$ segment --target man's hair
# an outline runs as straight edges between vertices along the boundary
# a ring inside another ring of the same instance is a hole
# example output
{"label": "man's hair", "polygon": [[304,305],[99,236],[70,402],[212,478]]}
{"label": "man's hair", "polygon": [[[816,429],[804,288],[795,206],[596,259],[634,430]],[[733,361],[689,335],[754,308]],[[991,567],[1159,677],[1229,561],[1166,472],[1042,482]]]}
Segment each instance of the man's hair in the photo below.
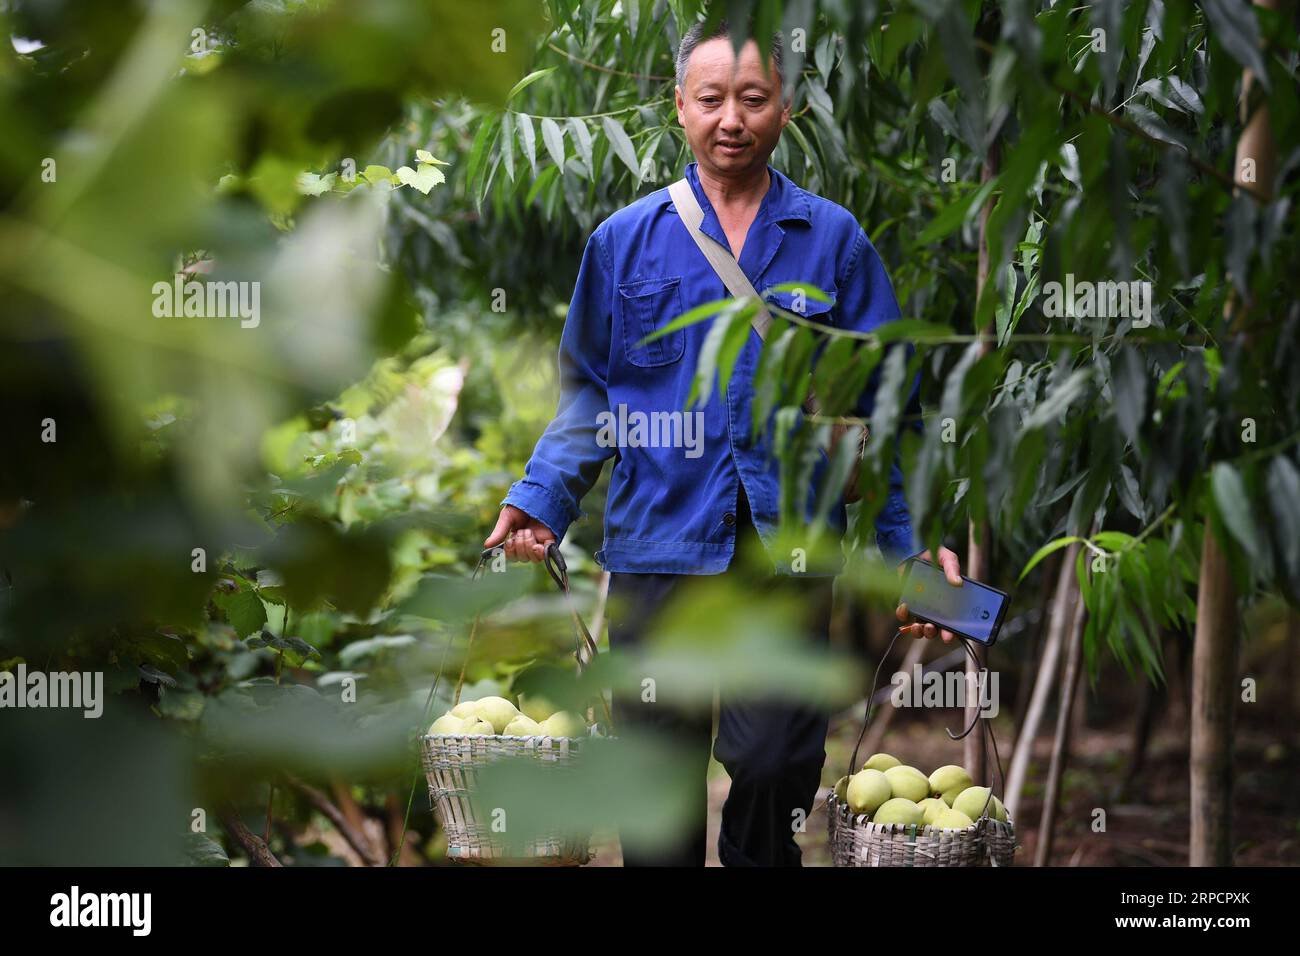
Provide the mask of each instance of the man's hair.
{"label": "man's hair", "polygon": [[[729,20],[723,18],[714,30],[705,35],[705,22],[696,22],[683,36],[678,49],[676,61],[676,84],[684,90],[685,77],[689,58],[699,43],[719,38],[729,38],[730,34]],[[769,52],[776,78],[782,81],[783,47],[783,35],[778,31],[773,34]],[[789,91],[783,89],[783,99],[789,100]]]}

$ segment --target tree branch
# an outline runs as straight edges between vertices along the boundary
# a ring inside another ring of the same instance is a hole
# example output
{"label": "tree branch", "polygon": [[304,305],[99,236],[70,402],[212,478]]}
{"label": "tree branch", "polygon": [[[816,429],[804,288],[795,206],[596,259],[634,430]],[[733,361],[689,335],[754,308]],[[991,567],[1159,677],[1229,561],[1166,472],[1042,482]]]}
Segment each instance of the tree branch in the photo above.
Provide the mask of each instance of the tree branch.
{"label": "tree branch", "polygon": [[253,866],[263,867],[282,867],[281,863],[270,850],[266,843],[245,826],[233,806],[226,806],[220,813],[220,820],[227,833],[248,855]]}
{"label": "tree branch", "polygon": [[343,813],[322,791],[289,774],[285,774],[285,778],[289,785],[306,797],[309,802],[330,821],[367,866],[381,866],[384,860],[377,853],[364,833],[352,826]]}

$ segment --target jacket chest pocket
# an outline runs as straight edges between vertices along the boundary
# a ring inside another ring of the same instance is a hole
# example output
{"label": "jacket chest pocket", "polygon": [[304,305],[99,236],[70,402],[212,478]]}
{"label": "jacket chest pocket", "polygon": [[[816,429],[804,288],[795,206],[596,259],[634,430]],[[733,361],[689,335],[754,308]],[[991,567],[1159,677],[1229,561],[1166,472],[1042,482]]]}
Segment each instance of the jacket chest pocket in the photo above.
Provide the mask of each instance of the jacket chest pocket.
{"label": "jacket chest pocket", "polygon": [[620,283],[619,288],[621,303],[625,353],[629,362],[637,367],[656,367],[670,364],[682,358],[685,342],[685,329],[679,329],[651,341],[638,344],[642,338],[658,330],[683,313],[679,276],[670,276]]}
{"label": "jacket chest pocket", "polygon": [[[838,296],[838,290],[832,286],[828,288],[816,287],[830,298],[831,302],[824,302],[812,296],[801,287],[793,290],[773,291],[767,292],[766,299],[777,307],[801,316],[817,324],[836,326],[836,314],[833,308]],[[808,289],[815,288],[809,284]]]}

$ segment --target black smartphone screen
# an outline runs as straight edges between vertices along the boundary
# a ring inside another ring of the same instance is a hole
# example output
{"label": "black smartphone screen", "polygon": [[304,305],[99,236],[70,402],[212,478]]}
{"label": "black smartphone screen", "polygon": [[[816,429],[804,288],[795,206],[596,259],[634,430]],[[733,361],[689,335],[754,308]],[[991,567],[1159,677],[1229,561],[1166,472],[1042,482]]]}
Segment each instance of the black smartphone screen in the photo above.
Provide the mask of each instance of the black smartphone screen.
{"label": "black smartphone screen", "polygon": [[1002,623],[1008,600],[1007,594],[964,576],[961,588],[949,584],[942,569],[926,561],[912,559],[899,599],[913,616],[982,643],[992,644]]}

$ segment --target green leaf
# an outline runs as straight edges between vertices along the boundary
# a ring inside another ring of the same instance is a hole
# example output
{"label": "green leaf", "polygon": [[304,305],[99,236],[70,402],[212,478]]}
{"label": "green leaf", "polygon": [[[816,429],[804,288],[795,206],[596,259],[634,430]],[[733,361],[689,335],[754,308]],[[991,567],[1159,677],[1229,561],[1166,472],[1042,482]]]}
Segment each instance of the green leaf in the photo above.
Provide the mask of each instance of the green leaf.
{"label": "green leaf", "polygon": [[978,210],[997,186],[998,177],[994,176],[976,189],[969,191],[946,206],[939,213],[921,232],[915,239],[915,246],[925,246],[944,238],[960,228],[972,210]]}
{"label": "green leaf", "polygon": [[1155,112],[1137,103],[1130,103],[1125,107],[1125,111],[1129,116],[1133,123],[1154,139],[1185,149],[1190,149],[1190,142],[1188,138],[1170,126]]}
{"label": "green leaf", "polygon": [[242,588],[232,593],[224,593],[219,591],[213,596],[213,601],[224,613],[227,620],[240,638],[259,632],[266,623],[266,614],[264,605],[258,595],[250,589]]}
{"label": "green leaf", "polygon": [[148,682],[163,685],[164,687],[173,688],[177,686],[177,680],[170,675],[149,664],[139,664],[138,669],[142,679]]}
{"label": "green leaf", "polygon": [[842,500],[845,487],[855,462],[862,430],[862,426],[854,425],[841,436],[824,474],[822,483],[818,493],[813,516],[813,525],[819,527],[824,525],[831,509]]}
{"label": "green leaf", "polygon": [[604,116],[602,120],[602,125],[616,155],[632,173],[635,182],[640,182],[640,164],[631,140],[620,122],[611,116]]}
{"label": "green leaf", "polygon": [[1124,550],[1131,546],[1134,540],[1133,536],[1119,531],[1108,530],[1098,532],[1091,537],[1091,541],[1100,548],[1110,551],[1117,551]]}
{"label": "green leaf", "polygon": [[1116,486],[1120,501],[1131,514],[1140,521],[1146,521],[1146,510],[1137,481],[1130,468],[1126,465],[1120,465],[1120,479]]}
{"label": "green leaf", "polygon": [[904,11],[900,11],[893,14],[883,35],[880,54],[879,68],[882,73],[888,75],[892,74],[901,52],[909,45],[921,37],[924,31],[924,24],[918,16]]}
{"label": "green leaf", "polygon": [[718,357],[719,392],[725,394],[739,354],[749,340],[753,317],[757,310],[757,303],[751,302],[737,308],[728,318],[728,330]]}
{"label": "green leaf", "polygon": [[502,160],[511,183],[515,181],[514,155],[514,144],[515,126],[512,112],[507,111],[502,114],[500,149]]}
{"label": "green leaf", "polygon": [[551,159],[557,167],[563,168],[565,159],[565,153],[562,130],[555,120],[549,117],[543,117],[541,121],[543,139]]}
{"label": "green leaf", "polygon": [[831,404],[831,398],[836,383],[842,381],[856,353],[856,341],[845,337],[835,337],[825,348],[817,359],[813,372],[813,392],[818,398],[822,414],[835,415],[840,413],[840,406]]}
{"label": "green leaf", "polygon": [[1145,420],[1147,395],[1147,374],[1146,363],[1135,347],[1123,346],[1114,361],[1114,375],[1112,386],[1116,420],[1123,435],[1131,443],[1136,442],[1142,422]]}
{"label": "green leaf", "polygon": [[778,404],[801,408],[810,390],[810,372],[813,355],[818,339],[810,329],[797,326],[778,381],[779,391]]}
{"label": "green leaf", "polygon": [[1175,76],[1148,79],[1137,87],[1137,92],[1146,94],[1163,106],[1191,115],[1200,115],[1204,109],[1200,96],[1194,87]]}
{"label": "green leaf", "polygon": [[1095,606],[1093,602],[1091,577],[1089,571],[1091,553],[1089,549],[1082,548],[1077,552],[1075,565],[1077,581],[1081,598],[1090,611],[1094,610]]}
{"label": "green leaf", "polygon": [[793,294],[802,293],[808,298],[826,304],[833,304],[832,298],[818,287],[809,283],[797,282],[784,282],[767,287],[763,293],[764,299],[772,292],[788,292]]}
{"label": "green leaf", "polygon": [[892,452],[886,453],[886,448],[893,449],[898,419],[902,408],[901,390],[905,387],[911,388],[907,378],[907,357],[904,348],[896,346],[889,350],[885,357],[875,403],[870,421],[870,435],[867,455],[877,461],[883,461],[887,457],[892,461]]}
{"label": "green leaf", "polygon": [[385,651],[406,649],[419,644],[411,634],[400,635],[379,635],[366,639],[354,641],[343,647],[339,653],[339,664],[350,669],[363,659],[378,656]]}
{"label": "green leaf", "polygon": [[794,327],[788,325],[783,318],[776,317],[770,327],[760,355],[754,379],[751,424],[751,434],[760,434],[775,404],[779,386],[778,377],[783,366],[785,355],[793,338]]}
{"label": "green leaf", "polygon": [[421,163],[416,171],[407,166],[398,167],[397,176],[401,184],[410,186],[427,195],[434,186],[445,183],[445,175],[436,166]]}
{"label": "green leaf", "polygon": [[196,691],[174,690],[169,687],[161,693],[158,705],[159,709],[163,716],[176,720],[191,721],[197,720],[201,716],[206,700],[205,694]]}
{"label": "green leaf", "polygon": [[388,167],[376,164],[366,165],[360,176],[371,184],[377,184],[384,183],[390,185],[394,183],[394,174]]}
{"label": "green leaf", "polygon": [[1267,68],[1260,47],[1259,25],[1251,3],[1241,0],[1202,0],[1202,5],[1211,26],[1210,36],[1218,41],[1237,63],[1253,72],[1256,78],[1267,91],[1270,87]]}
{"label": "green leaf", "polygon": [[685,406],[688,409],[693,407],[697,400],[700,406],[707,405],[712,392],[713,381],[717,366],[717,360],[729,327],[728,321],[730,310],[725,310],[713,322],[700,349],[696,368]]}
{"label": "green leaf", "polygon": [[324,176],[315,173],[303,171],[299,174],[296,183],[297,190],[304,195],[319,196],[330,191],[333,187],[337,177],[337,173],[329,173]]}
{"label": "green leaf", "polygon": [[819,180],[825,180],[825,175],[821,158],[807,138],[797,122],[792,119],[786,127],[786,131],[791,135],[813,168],[815,174]]}
{"label": "green leaf", "polygon": [[[271,569],[262,569],[256,573],[256,594],[263,602],[281,605],[285,605],[284,586],[283,577]],[[325,478],[332,487],[335,483],[331,478],[336,469],[332,469]]]}
{"label": "green leaf", "polygon": [[478,196],[478,184],[484,171],[489,153],[489,146],[496,131],[499,120],[495,117],[489,117],[481,123],[470,148],[469,158],[466,163],[466,193],[477,205],[479,201]]}
{"label": "green leaf", "polygon": [[659,145],[664,135],[664,130],[659,130],[650,139],[643,152],[639,167],[644,172],[643,181],[648,181],[657,175],[657,165],[655,158],[658,154]]}
{"label": "green leaf", "polygon": [[1040,489],[1039,481],[1040,469],[1047,450],[1045,431],[1027,428],[1020,436],[1015,448],[1013,458],[1015,469],[1012,480],[1011,497],[1004,517],[1012,524],[1020,520],[1029,502]]}
{"label": "green leaf", "polygon": [[897,319],[881,326],[873,331],[876,340],[882,344],[886,344],[905,340],[913,342],[930,338],[946,338],[955,335],[954,330],[948,325],[917,319]]}
{"label": "green leaf", "polygon": [[266,648],[282,653],[286,661],[293,667],[302,667],[310,658],[321,659],[320,653],[308,643],[297,637],[283,637],[264,629],[259,635],[247,639],[246,646],[251,650]]}
{"label": "green leaf", "polygon": [[1003,283],[1003,300],[997,307],[995,311],[995,327],[997,344],[999,348],[1004,347],[1011,330],[1011,324],[1016,298],[1018,276],[1013,262],[1007,262],[1001,271]]}
{"label": "green leaf", "polygon": [[531,115],[524,113],[516,114],[520,140],[524,148],[524,154],[529,163],[533,176],[537,177],[536,148],[536,137]]}
{"label": "green leaf", "polygon": [[530,73],[518,81],[511,89],[505,98],[507,103],[516,95],[531,84],[553,72],[557,67],[550,67],[538,70]]}
{"label": "green leaf", "polygon": [[559,175],[559,168],[553,165],[546,167],[534,181],[525,199],[525,205],[531,205],[536,197]]}
{"label": "green leaf", "polygon": [[639,340],[635,346],[640,347],[649,342],[678,330],[705,320],[734,304],[736,300],[730,297],[704,303],[692,309]]}
{"label": "green leaf", "polygon": [[301,193],[298,186],[301,168],[290,160],[271,153],[264,153],[251,171],[248,187],[267,210],[273,214],[286,215],[292,214],[301,200]]}
{"label": "green leaf", "polygon": [[1081,543],[1083,539],[1076,536],[1068,536],[1056,539],[1041,547],[1028,561],[1017,579],[1017,583],[1022,582],[1032,569],[1049,555],[1073,543]]}
{"label": "green leaf", "polygon": [[571,116],[567,121],[567,125],[571,133],[577,154],[584,165],[589,176],[593,176],[593,149],[591,133],[584,120]]}
{"label": "green leaf", "polygon": [[852,358],[843,375],[830,383],[830,392],[826,404],[828,408],[845,409],[847,414],[857,411],[868,380],[883,355],[884,349],[875,343],[862,343],[857,345]]}
{"label": "green leaf", "polygon": [[1291,460],[1283,455],[1277,455],[1270,464],[1266,481],[1269,509],[1273,519],[1273,535],[1288,575],[1295,581],[1300,578],[1300,474]]}
{"label": "green leaf", "polygon": [[185,834],[185,864],[190,866],[209,867],[227,867],[231,864],[225,851],[219,844],[204,833],[192,833]]}
{"label": "green leaf", "polygon": [[1253,561],[1258,562],[1263,561],[1262,546],[1250,508],[1247,490],[1240,474],[1230,463],[1220,461],[1214,464],[1211,474],[1211,485],[1214,501],[1227,528]]}
{"label": "green leaf", "polygon": [[1061,416],[1065,414],[1071,404],[1082,392],[1091,379],[1091,372],[1089,368],[1081,368],[1076,370],[1055,388],[1049,396],[1036,406],[1025,422],[1025,430],[1041,428],[1053,423]]}

